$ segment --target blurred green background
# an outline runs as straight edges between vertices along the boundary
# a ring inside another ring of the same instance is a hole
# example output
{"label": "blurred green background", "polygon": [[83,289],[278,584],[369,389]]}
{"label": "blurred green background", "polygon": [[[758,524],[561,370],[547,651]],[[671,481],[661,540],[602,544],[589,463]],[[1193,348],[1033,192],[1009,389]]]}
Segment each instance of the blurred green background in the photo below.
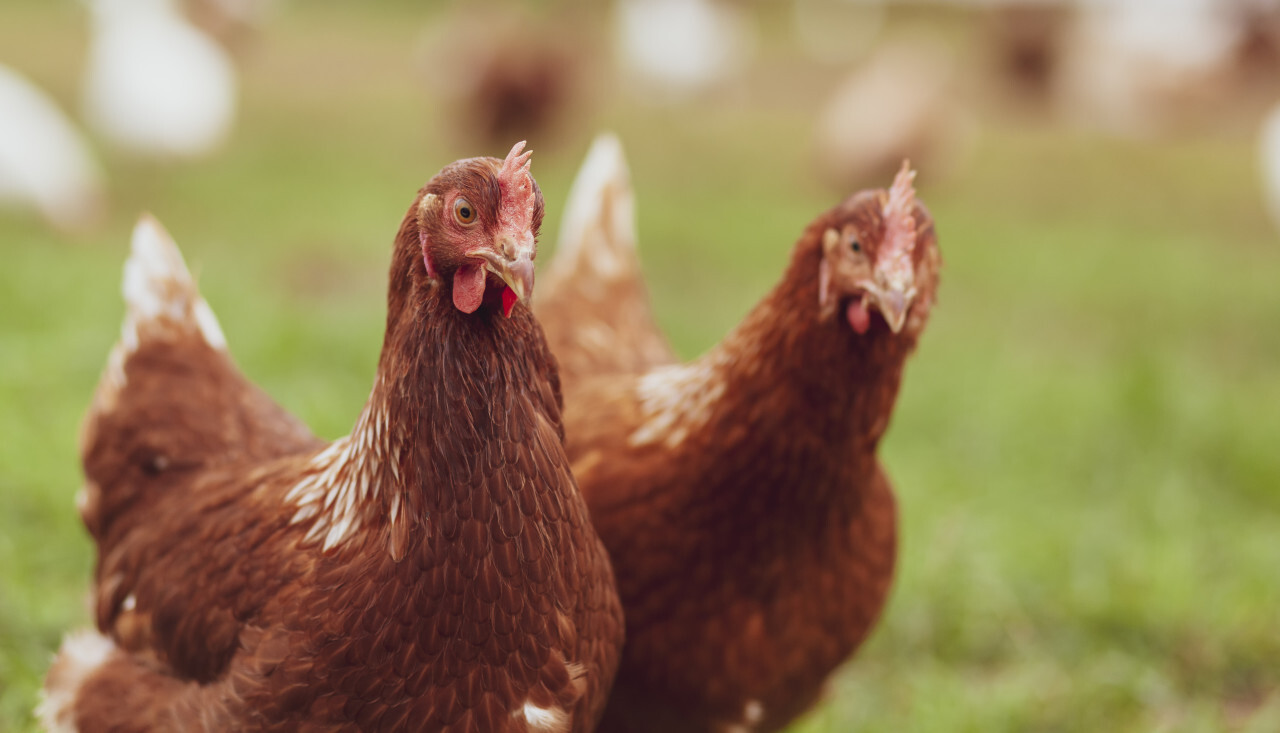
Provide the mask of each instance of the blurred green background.
{"label": "blurred green background", "polygon": [[[1254,120],[1243,115],[1196,135],[1120,139],[1062,124],[1042,109],[1017,102],[984,75],[983,21],[972,12],[891,12],[883,34],[924,29],[957,50],[978,122],[970,151],[942,177],[919,161],[919,192],[936,217],[945,263],[940,302],[909,371],[883,454],[900,497],[903,547],[893,599],[871,641],[832,683],[827,703],[795,726],[796,731],[1276,731],[1280,724],[1280,242],[1258,193]],[[379,4],[319,2],[285,6],[273,14],[236,57],[242,86],[236,130],[220,152],[196,163],[142,162],[99,148],[109,178],[110,214],[101,227],[73,236],[58,235],[32,216],[0,213],[0,730],[32,730],[36,690],[64,631],[88,622],[85,601],[94,552],[75,512],[78,425],[121,320],[120,271],[132,222],[141,210],[154,212],[178,240],[244,371],[325,437],[344,435],[366,398],[382,336],[387,255],[400,218],[418,187],[443,164],[463,156],[504,153],[511,143],[481,143],[459,134],[434,76],[462,73],[423,48],[440,35],[441,13],[406,2]],[[541,257],[550,257],[569,183],[596,130],[618,131],[633,167],[643,263],[660,321],[683,356],[694,356],[717,341],[778,278],[795,238],[808,221],[853,189],[821,182],[814,169],[814,115],[845,67],[805,60],[776,28],[773,5],[756,4],[762,30],[754,59],[734,85],[679,101],[653,105],[616,83],[590,83],[553,132],[529,140],[548,211]],[[20,69],[74,112],[88,37],[84,8],[69,0],[8,0],[0,15],[0,61]],[[607,45],[606,11],[584,2],[557,29],[590,49]],[[606,53],[591,60],[599,77],[610,69]],[[526,11],[547,21],[546,5]]]}

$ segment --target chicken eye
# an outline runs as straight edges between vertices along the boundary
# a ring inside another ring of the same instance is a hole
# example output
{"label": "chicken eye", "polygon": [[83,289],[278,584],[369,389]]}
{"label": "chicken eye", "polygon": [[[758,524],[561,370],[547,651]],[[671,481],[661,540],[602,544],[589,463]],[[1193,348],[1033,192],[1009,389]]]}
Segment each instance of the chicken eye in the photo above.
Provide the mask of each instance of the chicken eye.
{"label": "chicken eye", "polygon": [[850,246],[853,252],[858,253],[862,251],[861,245],[858,239],[855,237],[850,239]]}
{"label": "chicken eye", "polygon": [[455,201],[454,208],[455,217],[460,224],[469,225],[473,223],[476,219],[476,210],[465,198],[460,198]]}

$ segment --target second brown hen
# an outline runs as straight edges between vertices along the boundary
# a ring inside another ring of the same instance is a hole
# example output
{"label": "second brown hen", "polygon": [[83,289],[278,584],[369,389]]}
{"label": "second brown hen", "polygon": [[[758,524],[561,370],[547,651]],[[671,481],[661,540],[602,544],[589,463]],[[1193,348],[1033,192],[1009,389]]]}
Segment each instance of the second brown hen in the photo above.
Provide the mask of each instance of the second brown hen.
{"label": "second brown hen", "polygon": [[[642,289],[613,288],[621,303],[599,303],[590,290],[601,261],[614,279],[639,278],[631,243],[602,236],[560,250],[581,264],[581,278],[566,266],[537,310],[560,361],[576,365],[564,378],[567,449],[597,529],[611,554],[625,611],[628,641],[601,731],[674,733],[778,730],[818,701],[826,678],[863,642],[885,605],[896,562],[895,498],[875,450],[889,423],[906,359],[913,352],[934,302],[940,262],[932,218],[915,197],[911,172],[904,166],[890,190],[862,190],[816,218],[800,235],[781,281],[720,344],[688,364],[650,363],[636,368],[635,342],[652,338],[649,322],[633,318],[608,328],[594,322],[635,312],[646,300]],[[605,231],[604,223],[629,207],[627,188],[617,182],[597,188],[603,205],[595,223],[569,220],[583,231]],[[611,338],[619,358],[607,359]]]}

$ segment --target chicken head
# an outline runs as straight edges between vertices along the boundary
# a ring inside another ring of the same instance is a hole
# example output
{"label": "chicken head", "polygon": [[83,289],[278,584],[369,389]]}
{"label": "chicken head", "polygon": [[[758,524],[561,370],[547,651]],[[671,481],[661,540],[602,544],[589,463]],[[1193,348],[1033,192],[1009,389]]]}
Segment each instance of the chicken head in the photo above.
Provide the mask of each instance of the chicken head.
{"label": "chicken head", "polygon": [[446,167],[427,184],[417,204],[418,235],[426,277],[432,284],[452,288],[453,305],[464,313],[473,313],[488,301],[499,306],[508,318],[517,302],[527,300],[533,289],[536,241],[544,213],[544,201],[540,190],[529,171],[531,151],[523,152],[524,141],[515,144],[504,160],[484,157],[461,160]]}
{"label": "chicken head", "polygon": [[[878,312],[892,333],[898,334],[912,321],[923,324],[923,318],[911,319],[914,305],[925,291],[932,295],[938,260],[931,216],[915,198],[913,183],[915,174],[905,160],[890,190],[864,191],[852,196],[833,211],[822,235],[822,256],[819,272],[819,308],[822,319],[832,319],[842,310],[851,328],[860,336],[872,328],[872,312]],[[924,313],[930,303],[914,310]]]}

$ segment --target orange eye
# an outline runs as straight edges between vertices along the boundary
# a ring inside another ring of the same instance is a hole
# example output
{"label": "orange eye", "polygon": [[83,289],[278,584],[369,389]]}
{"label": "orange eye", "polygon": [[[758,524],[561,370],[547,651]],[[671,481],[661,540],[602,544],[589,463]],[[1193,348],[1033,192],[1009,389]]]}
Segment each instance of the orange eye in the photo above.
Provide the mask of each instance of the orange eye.
{"label": "orange eye", "polygon": [[465,198],[459,198],[455,201],[454,208],[455,217],[460,224],[465,225],[469,225],[475,222],[477,216],[475,208]]}

